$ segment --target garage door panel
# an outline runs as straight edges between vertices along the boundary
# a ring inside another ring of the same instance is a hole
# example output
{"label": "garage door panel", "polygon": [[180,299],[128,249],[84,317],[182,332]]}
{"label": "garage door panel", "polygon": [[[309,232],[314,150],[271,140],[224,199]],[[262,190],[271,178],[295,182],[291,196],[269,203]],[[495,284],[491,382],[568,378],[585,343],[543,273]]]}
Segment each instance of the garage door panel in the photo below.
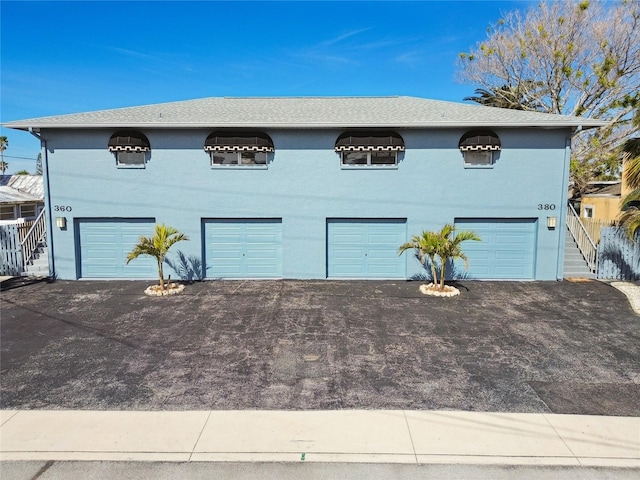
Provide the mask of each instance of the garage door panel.
{"label": "garage door panel", "polygon": [[497,266],[495,269],[496,272],[501,275],[506,277],[521,278],[527,278],[525,277],[528,273],[528,270],[523,267],[515,267]]}
{"label": "garage door panel", "polygon": [[206,274],[208,278],[277,278],[282,276],[282,224],[281,219],[212,219],[203,221],[205,244],[204,248],[207,267]]}
{"label": "garage door panel", "polygon": [[368,274],[374,276],[393,276],[397,275],[397,267],[393,266],[381,264],[369,264],[367,272]]}
{"label": "garage door panel", "polygon": [[251,276],[267,276],[271,277],[277,275],[277,270],[275,266],[271,263],[262,265],[256,263],[252,263],[247,266],[247,273]]}
{"label": "garage door panel", "polygon": [[154,224],[154,219],[121,219],[77,219],[77,225],[78,247],[79,251],[79,278],[154,278],[157,274],[157,265],[153,257],[141,256],[126,265],[128,253],[135,247],[141,235],[149,236],[153,234]]}
{"label": "garage door panel", "polygon": [[132,234],[123,234],[122,236],[122,240],[123,244],[133,245],[133,246],[137,244],[140,237],[140,234],[136,234],[130,233]]}
{"label": "garage door panel", "polygon": [[338,245],[348,244],[357,245],[361,245],[365,244],[366,240],[364,235],[351,233],[352,234],[338,233],[334,233],[333,239],[335,244]]}
{"label": "garage door panel", "polygon": [[399,257],[396,250],[406,239],[406,220],[348,219],[327,219],[327,276],[331,278],[406,278],[406,259]]}
{"label": "garage door panel", "polygon": [[[490,269],[489,265],[482,265],[474,264],[474,276],[469,278],[476,278],[480,279],[483,278],[488,278],[490,271]],[[461,265],[460,269],[459,270],[460,272],[464,272],[464,266]]]}
{"label": "garage door panel", "polygon": [[[476,262],[481,261],[489,261],[492,255],[486,248],[479,249],[475,249],[471,248],[471,242],[465,242],[462,246],[463,251],[467,256],[472,255]],[[482,237],[484,242],[484,237]]]}
{"label": "garage door panel", "polygon": [[[457,219],[455,223],[457,228],[461,230],[473,230],[482,238],[482,242],[465,242],[462,247],[469,260],[469,270],[465,273],[469,278],[488,279],[534,279],[536,237],[536,219]],[[463,262],[456,262],[456,269],[461,272],[465,272]]]}
{"label": "garage door panel", "polygon": [[268,247],[266,248],[251,248],[247,249],[245,255],[247,259],[256,260],[262,260],[269,261],[273,262],[278,257],[276,249]]}
{"label": "garage door panel", "polygon": [[87,243],[93,245],[101,245],[99,244],[107,245],[111,245],[115,244],[117,240],[115,234],[111,233],[93,233],[86,236]]}
{"label": "garage door panel", "polygon": [[511,259],[516,260],[525,260],[527,257],[527,253],[523,251],[511,250],[507,251],[505,250],[496,250],[495,254],[495,258],[500,260],[501,259],[507,260]]}
{"label": "garage door panel", "polygon": [[233,248],[225,249],[221,248],[214,250],[213,249],[208,257],[219,260],[222,259],[236,259],[242,255],[242,253],[239,249]]}
{"label": "garage door panel", "polygon": [[370,234],[368,244],[372,245],[378,244],[387,245],[390,243],[397,242],[398,240],[398,234]]}
{"label": "garage door panel", "polygon": [[515,244],[520,245],[525,245],[529,244],[529,237],[524,235],[509,235],[501,234],[495,236],[495,240],[496,244],[506,244],[511,245]]}
{"label": "garage door panel", "polygon": [[247,244],[254,245],[264,244],[267,245],[273,245],[277,239],[276,235],[272,234],[250,234],[246,236],[246,240]]}
{"label": "garage door panel", "polygon": [[333,257],[336,259],[353,259],[351,260],[359,259],[364,256],[365,251],[361,248],[349,248],[351,249],[343,248],[335,248],[333,251]]}
{"label": "garage door panel", "polygon": [[116,269],[113,265],[107,265],[101,266],[95,265],[91,265],[84,268],[83,273],[83,278],[117,278],[118,273]]}
{"label": "garage door panel", "polygon": [[368,250],[368,256],[370,260],[381,259],[391,259],[395,260],[398,255],[396,250],[395,252],[388,249],[385,250],[381,249],[374,248]]}
{"label": "garage door panel", "polygon": [[341,276],[357,278],[363,277],[366,274],[361,263],[335,263],[333,266],[333,276]]}

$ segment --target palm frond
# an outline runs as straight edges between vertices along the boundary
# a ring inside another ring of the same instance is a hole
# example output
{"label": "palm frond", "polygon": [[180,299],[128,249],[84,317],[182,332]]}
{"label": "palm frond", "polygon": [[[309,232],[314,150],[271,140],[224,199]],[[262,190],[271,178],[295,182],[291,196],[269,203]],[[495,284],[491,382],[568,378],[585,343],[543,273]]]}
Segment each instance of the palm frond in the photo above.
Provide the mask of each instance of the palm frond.
{"label": "palm frond", "polygon": [[459,243],[466,241],[481,241],[482,239],[475,232],[471,231],[463,230],[465,231],[458,231],[455,236],[453,240],[454,242]]}
{"label": "palm frond", "polygon": [[623,211],[619,218],[620,219],[620,223],[624,230],[627,236],[631,241],[635,243],[636,232],[640,231],[640,208],[636,206],[632,206]]}
{"label": "palm frond", "polygon": [[627,195],[622,201],[621,210],[624,211],[631,207],[636,206],[640,203],[640,188],[635,190],[634,190]]}
{"label": "palm frond", "polygon": [[640,137],[636,137],[627,140],[623,145],[622,149],[623,155],[623,166],[625,179],[630,187],[636,189],[640,189]]}

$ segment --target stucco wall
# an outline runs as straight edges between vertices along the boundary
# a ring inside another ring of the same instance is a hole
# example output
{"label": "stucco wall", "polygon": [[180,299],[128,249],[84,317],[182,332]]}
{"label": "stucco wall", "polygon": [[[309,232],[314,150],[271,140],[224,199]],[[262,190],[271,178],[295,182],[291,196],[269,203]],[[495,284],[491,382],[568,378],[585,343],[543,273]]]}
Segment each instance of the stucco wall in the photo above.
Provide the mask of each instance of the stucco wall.
{"label": "stucco wall", "polygon": [[[326,218],[407,218],[408,237],[425,229],[436,229],[458,217],[538,218],[536,279],[549,280],[561,278],[563,224],[565,213],[568,165],[565,145],[569,130],[511,129],[494,129],[502,141],[501,155],[492,169],[465,169],[457,144],[465,130],[396,130],[403,136],[406,148],[396,169],[342,170],[333,145],[341,130],[266,131],[273,139],[276,150],[267,169],[212,169],[202,146],[210,130],[142,130],[151,142],[152,153],[145,169],[118,169],[106,145],[113,130],[69,131],[43,131],[47,144],[46,166],[50,190],[49,205],[70,207],[66,231],[52,227],[56,274],[61,279],[76,279],[74,218],[127,217],[151,217],[184,231],[192,240],[175,246],[187,255],[201,257],[201,218],[283,218],[283,274],[285,278],[326,278]],[[408,277],[422,271],[411,255],[406,255]],[[546,229],[548,215],[558,216],[558,229]],[[554,211],[538,209],[544,204],[556,206]],[[54,219],[60,212],[51,212]]]}
{"label": "stucco wall", "polygon": [[581,202],[581,211],[580,216],[585,217],[585,207],[593,207],[593,220],[612,221],[619,217],[621,205],[621,196],[584,195]]}

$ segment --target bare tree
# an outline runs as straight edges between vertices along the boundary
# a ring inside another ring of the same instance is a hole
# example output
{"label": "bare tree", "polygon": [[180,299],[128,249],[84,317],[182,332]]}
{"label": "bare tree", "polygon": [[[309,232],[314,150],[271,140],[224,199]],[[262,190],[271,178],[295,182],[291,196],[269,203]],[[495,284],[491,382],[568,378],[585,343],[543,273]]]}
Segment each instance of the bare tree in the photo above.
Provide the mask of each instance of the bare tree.
{"label": "bare tree", "polygon": [[597,131],[587,131],[574,138],[572,173],[582,170],[583,177],[617,175],[620,163],[617,147],[639,130],[633,120],[640,102],[640,0],[625,0],[616,2],[567,1],[543,3],[528,8],[525,12],[513,11],[505,14],[503,19],[489,29],[487,38],[468,53],[461,53],[458,60],[458,80],[471,84],[486,92],[514,91],[519,98],[527,99],[536,111],[601,119],[608,122],[607,126]]}

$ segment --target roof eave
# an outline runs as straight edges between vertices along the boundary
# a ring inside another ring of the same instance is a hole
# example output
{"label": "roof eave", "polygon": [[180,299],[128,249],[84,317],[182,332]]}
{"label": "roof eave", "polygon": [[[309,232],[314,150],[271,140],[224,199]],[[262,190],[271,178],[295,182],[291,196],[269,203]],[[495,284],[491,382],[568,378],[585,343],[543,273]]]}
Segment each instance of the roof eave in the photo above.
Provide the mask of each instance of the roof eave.
{"label": "roof eave", "polygon": [[501,128],[531,128],[554,129],[562,128],[587,129],[606,126],[608,122],[599,122],[591,120],[587,123],[568,122],[492,122],[472,121],[460,122],[450,121],[381,124],[379,123],[353,123],[301,122],[297,123],[285,122],[280,123],[274,122],[261,123],[251,122],[244,123],[240,122],[226,123],[178,122],[174,123],[166,122],[114,123],[90,123],[42,124],[7,123],[1,126],[18,130],[39,132],[46,129],[91,129],[124,128],[175,129],[202,128],[263,128],[314,129],[339,128],[449,128],[453,127],[460,128],[488,127]]}

